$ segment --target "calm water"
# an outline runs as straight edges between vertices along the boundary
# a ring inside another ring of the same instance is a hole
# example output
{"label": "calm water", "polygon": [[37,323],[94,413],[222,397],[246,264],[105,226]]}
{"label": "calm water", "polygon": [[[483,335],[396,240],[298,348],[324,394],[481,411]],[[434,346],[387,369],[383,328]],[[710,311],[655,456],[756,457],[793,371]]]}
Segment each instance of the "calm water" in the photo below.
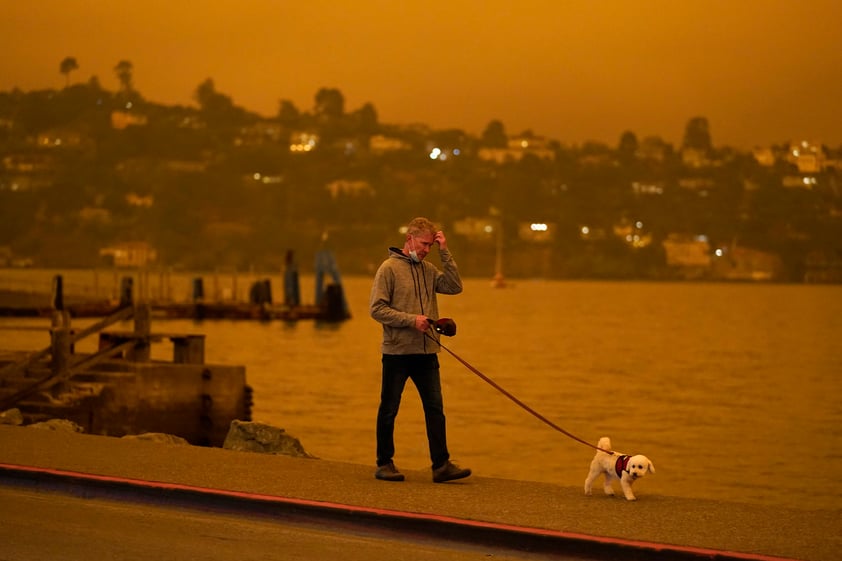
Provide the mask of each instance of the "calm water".
{"label": "calm water", "polygon": [[[723,284],[678,284],[522,281],[507,289],[492,289],[487,279],[467,280],[463,295],[439,298],[442,314],[456,319],[459,334],[443,341],[453,352],[558,425],[590,442],[609,434],[617,451],[648,454],[658,473],[638,483],[638,495],[652,493],[811,508],[842,508],[842,397],[840,335],[842,331],[842,287]],[[301,440],[308,452],[326,459],[374,465],[374,423],[379,395],[379,326],[366,315],[370,277],[343,280],[353,319],[337,325],[305,321],[294,323],[155,321],[155,331],[207,333],[207,362],[244,365],[255,392],[254,420],[280,426]],[[441,358],[450,449],[454,459],[479,475],[532,480],[579,487],[584,479],[593,450],[560,434],[516,406],[444,351]],[[398,418],[396,463],[405,471],[429,469],[420,403],[410,383]],[[45,332],[7,328],[45,326],[46,320],[0,318],[0,348],[40,349],[49,341]],[[303,301],[311,303],[312,279],[302,278]],[[165,345],[154,352],[163,359],[172,355]],[[240,280],[238,292],[247,291],[248,281]]]}

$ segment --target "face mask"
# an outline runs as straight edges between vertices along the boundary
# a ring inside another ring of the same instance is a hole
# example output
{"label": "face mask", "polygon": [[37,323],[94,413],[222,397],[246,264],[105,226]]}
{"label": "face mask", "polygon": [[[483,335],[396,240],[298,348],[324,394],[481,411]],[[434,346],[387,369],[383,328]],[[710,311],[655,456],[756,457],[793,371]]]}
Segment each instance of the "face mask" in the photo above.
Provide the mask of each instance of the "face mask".
{"label": "face mask", "polygon": [[[422,261],[421,260],[418,256],[416,251],[413,247],[413,249],[410,250],[409,254],[412,261],[416,263],[420,263]],[[414,238],[411,237],[412,243],[414,248],[414,239]]]}

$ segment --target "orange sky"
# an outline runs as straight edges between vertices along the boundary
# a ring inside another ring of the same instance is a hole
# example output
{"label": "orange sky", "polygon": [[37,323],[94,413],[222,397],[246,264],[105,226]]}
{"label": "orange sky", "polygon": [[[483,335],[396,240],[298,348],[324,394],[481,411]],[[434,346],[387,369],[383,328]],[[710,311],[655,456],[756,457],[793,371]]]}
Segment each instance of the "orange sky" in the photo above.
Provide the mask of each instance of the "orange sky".
{"label": "orange sky", "polygon": [[510,135],[527,129],[568,144],[596,140],[615,145],[625,129],[642,137],[656,135],[678,144],[690,117],[707,116],[714,144],[743,148],[801,138],[842,146],[842,2],[835,0],[686,0],[630,1],[506,0],[429,2],[382,0],[148,0],[139,3],[108,0],[0,0],[0,91],[63,87],[60,60],[73,55],[81,67],[70,76],[75,83],[97,76],[106,89],[118,89],[113,68],[120,59],[133,62],[135,88],[150,101],[190,104],[196,87],[208,77],[237,104],[267,116],[275,114],[280,99],[291,99],[301,110],[312,110],[314,95],[321,87],[337,88],[345,95],[347,111],[372,102],[382,122],[406,124],[416,122],[480,134],[491,119],[501,119]]}

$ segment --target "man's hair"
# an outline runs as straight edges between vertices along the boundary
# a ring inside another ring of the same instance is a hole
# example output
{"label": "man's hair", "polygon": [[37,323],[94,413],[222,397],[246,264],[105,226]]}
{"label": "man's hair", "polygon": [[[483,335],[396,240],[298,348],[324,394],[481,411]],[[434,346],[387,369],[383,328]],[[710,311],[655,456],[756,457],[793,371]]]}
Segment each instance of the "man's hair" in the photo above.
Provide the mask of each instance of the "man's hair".
{"label": "man's hair", "polygon": [[435,234],[436,230],[436,227],[434,223],[428,219],[423,217],[417,217],[410,221],[407,227],[407,233],[414,236],[427,232]]}

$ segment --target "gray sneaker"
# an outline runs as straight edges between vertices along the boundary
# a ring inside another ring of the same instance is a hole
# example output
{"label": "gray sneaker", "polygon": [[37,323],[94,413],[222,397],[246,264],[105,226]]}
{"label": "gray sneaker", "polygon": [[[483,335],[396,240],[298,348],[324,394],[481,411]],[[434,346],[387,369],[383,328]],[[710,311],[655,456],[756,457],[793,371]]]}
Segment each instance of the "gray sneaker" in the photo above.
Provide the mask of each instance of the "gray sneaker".
{"label": "gray sneaker", "polygon": [[404,481],[404,475],[398,471],[393,462],[376,467],[375,478],[379,480],[390,481]]}
{"label": "gray sneaker", "polygon": [[440,483],[465,478],[471,475],[471,470],[466,468],[461,468],[455,464],[449,461],[448,460],[445,464],[438,468],[433,470],[433,482]]}

